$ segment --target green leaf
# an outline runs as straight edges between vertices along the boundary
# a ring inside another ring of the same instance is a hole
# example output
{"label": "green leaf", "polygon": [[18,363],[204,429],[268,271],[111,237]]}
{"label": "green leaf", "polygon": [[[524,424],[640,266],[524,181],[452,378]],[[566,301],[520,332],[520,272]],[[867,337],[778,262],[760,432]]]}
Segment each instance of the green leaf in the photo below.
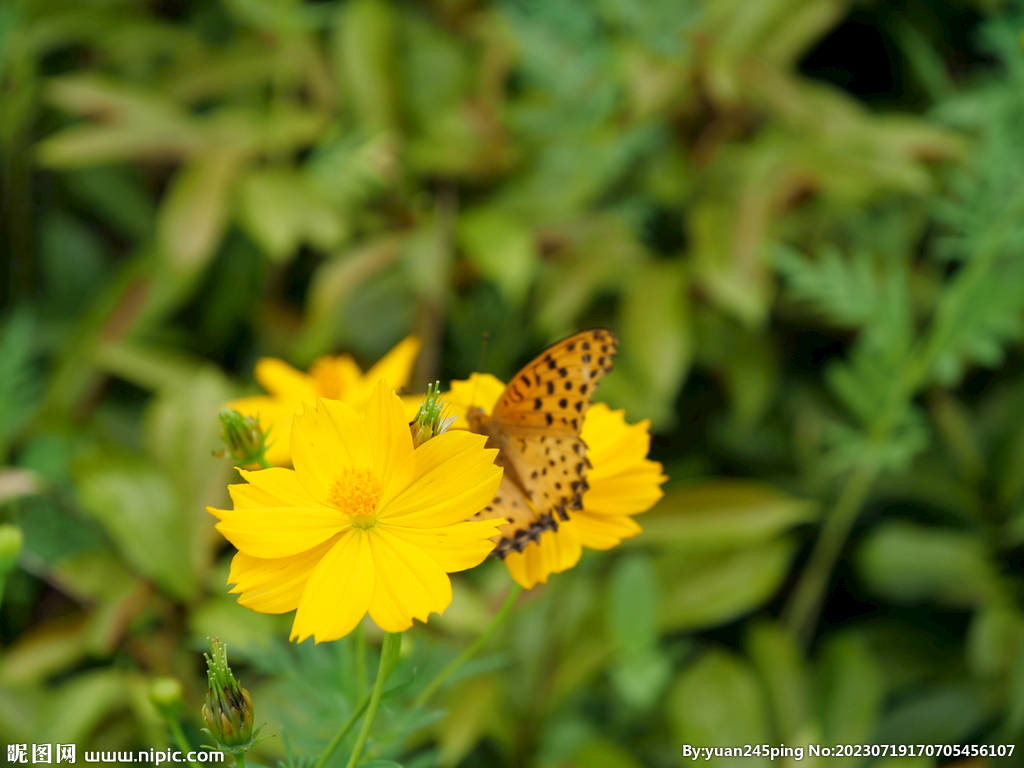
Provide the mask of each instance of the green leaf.
{"label": "green leaf", "polygon": [[[817,662],[820,676],[822,709],[822,735],[827,742],[835,744],[854,744],[869,743],[874,733],[884,704],[886,692],[886,679],[883,671],[864,638],[857,633],[846,633],[828,637]],[[895,743],[910,743],[902,735]]]}
{"label": "green leaf", "polygon": [[459,218],[459,241],[469,257],[485,277],[495,283],[506,300],[515,307],[524,300],[526,293],[533,281],[539,261],[530,229],[506,211],[493,207],[472,209]]}
{"label": "green leaf", "polygon": [[[768,709],[757,675],[745,660],[724,650],[713,649],[706,653],[680,675],[670,692],[667,703],[667,714],[675,743],[698,747],[760,744],[772,741],[768,725]],[[716,757],[715,764],[723,766],[768,766],[768,757]]]}
{"label": "green leaf", "polygon": [[993,605],[985,605],[975,612],[966,638],[965,649],[966,660],[973,675],[982,679],[1008,679],[1013,670],[1018,647],[1024,639],[1024,619],[1018,611],[1006,605],[998,603]]}
{"label": "green leaf", "polygon": [[661,583],[666,585],[660,615],[662,631],[691,630],[723,624],[754,610],[772,597],[782,584],[796,546],[794,541],[783,538],[773,542],[739,551],[688,557],[682,561],[676,552],[660,560]]}
{"label": "green leaf", "polygon": [[571,765],[575,768],[644,768],[638,758],[625,748],[613,742],[605,740],[592,740],[575,751]]}
{"label": "green leaf", "polygon": [[343,5],[333,46],[336,66],[350,94],[362,127],[368,135],[395,127],[397,121],[396,66],[396,42],[398,18],[392,6],[381,0],[358,0]]}
{"label": "green leaf", "polygon": [[665,425],[671,417],[676,398],[691,363],[694,351],[692,324],[687,296],[685,276],[679,265],[652,262],[638,267],[632,275],[623,299],[620,339],[620,357],[615,363],[644,396],[630,411],[633,418],[651,418],[655,426]]}
{"label": "green leaf", "polygon": [[66,171],[62,176],[70,192],[80,201],[127,235],[139,239],[150,236],[154,228],[156,210],[150,197],[132,171],[120,166],[101,166],[90,168],[83,168]]}
{"label": "green leaf", "polygon": [[212,598],[189,613],[189,628],[192,634],[201,644],[206,637],[218,637],[233,650],[245,654],[256,653],[261,648],[266,648],[278,638],[287,635],[291,622],[291,617],[258,613],[237,603],[236,596],[228,594],[228,584],[218,585],[222,594]]}
{"label": "green leaf", "polygon": [[87,72],[49,80],[44,93],[45,100],[63,110],[85,116],[105,116],[107,121],[94,125],[74,125],[50,135],[36,146],[37,155],[43,166],[60,167],[79,167],[128,159],[180,157],[201,149],[210,140],[203,128],[178,105],[161,95],[120,82],[114,82]]}
{"label": "green leaf", "polygon": [[810,686],[810,674],[795,638],[781,624],[756,621],[748,625],[745,646],[749,657],[765,682],[775,721],[782,742],[793,743],[808,730],[808,723],[812,716],[814,702]]}
{"label": "green leaf", "polygon": [[73,676],[55,691],[47,712],[46,725],[39,735],[40,741],[55,742],[85,742],[93,728],[105,718],[129,703],[129,691],[124,673],[113,670],[96,670]]}
{"label": "green leaf", "polygon": [[869,252],[863,250],[855,253],[852,258],[846,259],[835,245],[825,244],[814,261],[786,244],[776,244],[772,253],[774,265],[786,279],[786,286],[793,299],[810,304],[825,317],[841,326],[858,327],[867,323],[879,310],[884,298],[880,291],[873,261]]}
{"label": "green leaf", "polygon": [[39,385],[32,361],[33,354],[34,324],[29,315],[23,312],[18,312],[9,317],[0,332],[0,462],[6,454],[7,444],[33,414]]}
{"label": "green leaf", "polygon": [[181,569],[189,568],[198,574],[209,568],[216,543],[213,532],[214,519],[206,511],[206,506],[218,506],[227,503],[225,489],[231,473],[230,463],[213,457],[212,450],[220,445],[220,424],[216,417],[217,410],[234,394],[223,376],[217,369],[203,367],[186,378],[167,381],[148,405],[143,420],[145,448],[172,481],[181,504],[178,537],[187,543],[190,557],[178,564]]}
{"label": "green leaf", "polygon": [[49,565],[86,553],[108,553],[109,549],[99,525],[92,520],[60,508],[51,499],[44,496],[36,496],[21,500],[15,518],[22,527],[25,537],[25,550]]}
{"label": "green leaf", "polygon": [[64,620],[50,621],[37,626],[6,648],[0,663],[0,684],[6,687],[16,688],[45,681],[49,677],[77,663],[89,650],[84,641],[87,622],[78,619],[70,621]]}
{"label": "green leaf", "polygon": [[[744,197],[743,190],[729,190],[732,194],[724,198],[708,194],[698,199],[688,212],[688,229],[692,237],[693,274],[696,282],[705,289],[717,307],[749,328],[761,327],[766,320],[774,289],[771,276],[765,267],[768,245],[764,239],[763,222],[741,222],[740,200]],[[758,188],[749,192],[750,197],[762,197],[768,193],[766,189]],[[745,201],[749,205],[762,205],[763,201]]]}
{"label": "green leaf", "polygon": [[103,278],[109,258],[106,248],[94,231],[77,218],[54,210],[43,223],[40,241],[40,259],[48,290],[53,298],[55,307],[63,316],[78,311],[98,288]]}
{"label": "green leaf", "polygon": [[316,192],[298,172],[279,168],[252,169],[239,180],[239,219],[246,231],[271,259],[280,262],[293,255],[304,241],[324,250],[335,248],[347,234],[346,224],[331,204]]}
{"label": "green leaf", "polygon": [[173,178],[161,204],[157,219],[157,235],[162,253],[174,273],[190,274],[201,270],[219,246],[228,222],[230,194],[243,159],[239,151],[229,146],[219,146],[189,159]]}
{"label": "green leaf", "polygon": [[656,647],[649,647],[619,658],[609,669],[609,677],[619,695],[626,704],[634,708],[643,710],[652,706],[670,681],[672,672],[672,662],[666,654]]}
{"label": "green leaf", "polygon": [[635,708],[643,709],[652,705],[668,683],[672,669],[671,662],[658,647],[658,587],[651,563],[645,555],[635,554],[619,560],[610,576],[606,618],[609,634],[617,646],[617,660],[610,670],[611,681],[624,701]]}
{"label": "green leaf", "polygon": [[642,518],[644,537],[630,541],[639,544],[664,546],[687,551],[703,551],[712,552],[768,542],[795,525],[817,521],[819,514],[817,503],[789,495],[767,484],[750,480],[715,479],[695,481],[668,487],[665,496],[653,510]]}
{"label": "green leaf", "polygon": [[609,634],[617,644],[621,653],[626,656],[653,648],[658,642],[657,620],[658,596],[658,585],[648,557],[642,554],[634,554],[618,560],[610,576],[606,618]]}
{"label": "green leaf", "polygon": [[887,522],[877,527],[862,545],[856,557],[861,575],[872,590],[897,603],[910,605],[922,602],[930,602],[959,607],[971,607],[997,592],[996,575],[983,542],[970,534],[945,528],[928,528],[904,522]]}
{"label": "green leaf", "polygon": [[747,329],[735,321],[705,308],[694,315],[698,361],[722,376],[728,392],[730,411],[725,432],[740,448],[751,440],[751,430],[762,420],[778,390],[777,363],[764,334]]}
{"label": "green leaf", "polygon": [[1009,738],[1015,738],[1024,728],[1024,636],[1020,636],[1018,641],[1014,656],[1014,663],[1008,679],[1008,693],[1005,719],[1001,731]]}
{"label": "green leaf", "polygon": [[82,507],[103,524],[126,560],[135,570],[154,579],[160,586],[176,597],[185,598],[193,594],[197,586],[189,551],[187,536],[182,524],[183,512],[178,494],[166,476],[147,466],[126,464],[94,467],[78,481],[78,496]]}
{"label": "green leaf", "polygon": [[1019,315],[1024,308],[1024,260],[1018,258],[1001,261],[971,281],[957,280],[941,295],[936,311],[936,350],[931,372],[936,382],[948,388],[957,384],[963,376],[966,365],[973,363],[990,368],[998,367],[1004,359],[1004,347],[1022,338]]}
{"label": "green leaf", "polygon": [[441,726],[439,736],[440,754],[439,765],[444,766],[453,766],[458,764],[473,748],[484,735],[490,724],[491,716],[496,710],[498,690],[494,678],[479,678],[466,685],[453,689],[449,697],[449,713]]}
{"label": "green leaf", "polygon": [[990,693],[981,687],[968,682],[955,682],[937,685],[898,704],[886,715],[877,732],[878,743],[916,743],[951,744],[962,743],[979,730],[990,719],[994,703]]}

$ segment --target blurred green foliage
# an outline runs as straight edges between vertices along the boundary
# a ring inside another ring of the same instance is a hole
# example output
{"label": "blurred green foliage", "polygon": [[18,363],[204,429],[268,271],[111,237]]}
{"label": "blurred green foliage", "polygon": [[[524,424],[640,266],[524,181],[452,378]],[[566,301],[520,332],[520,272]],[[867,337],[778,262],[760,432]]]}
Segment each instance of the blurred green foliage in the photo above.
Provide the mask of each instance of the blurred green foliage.
{"label": "blurred green foliage", "polygon": [[[456,580],[452,608],[408,636],[367,755],[413,768],[433,766],[677,766],[681,744],[1014,743],[1024,750],[1024,360],[1020,347],[1024,301],[1024,10],[1016,2],[859,4],[833,0],[152,0],[10,0],[0,8],[0,143],[4,290],[0,330],[0,522],[19,525],[25,542],[3,592],[0,633],[0,742],[74,742],[93,750],[165,745],[169,735],[147,696],[149,680],[171,674],[185,684],[185,733],[197,745],[205,637],[225,639],[266,729],[256,760],[304,767],[357,705],[375,665],[353,638],[322,646],[286,644],[287,618],[253,614],[224,593],[229,553],[203,506],[223,504],[234,470],[216,458],[219,405],[246,390],[255,358],[271,354],[301,366],[342,348],[370,363],[410,331],[425,340],[415,384],[464,377],[479,366],[482,333],[490,335],[483,368],[505,378],[545,343],[584,326],[610,325],[622,350],[600,396],[655,427],[655,452],[673,479],[659,508],[641,518],[646,533],[612,553],[594,554],[529,595],[487,654],[458,671],[430,709],[408,709],[418,690],[485,627],[508,583],[496,561]],[[888,89],[837,88],[842,73],[890,75]],[[885,46],[844,51],[842,32],[877,36]]]}

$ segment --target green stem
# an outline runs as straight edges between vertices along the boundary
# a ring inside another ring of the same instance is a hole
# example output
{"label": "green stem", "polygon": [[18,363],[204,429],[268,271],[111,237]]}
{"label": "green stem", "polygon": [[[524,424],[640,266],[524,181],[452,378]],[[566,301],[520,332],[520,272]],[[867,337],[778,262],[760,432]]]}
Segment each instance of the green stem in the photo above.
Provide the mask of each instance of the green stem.
{"label": "green stem", "polygon": [[361,622],[355,629],[355,660],[356,672],[355,676],[357,689],[357,694],[361,700],[367,695],[366,684],[366,668],[367,646],[365,628]]}
{"label": "green stem", "polygon": [[452,662],[447,666],[431,681],[414,702],[414,707],[422,706],[431,698],[452,673],[481,650],[512,611],[522,588],[518,583],[514,583],[505,602],[483,633]]}
{"label": "green stem", "polygon": [[245,763],[243,753],[240,752],[234,755],[236,763],[239,768],[245,768]]}
{"label": "green stem", "polygon": [[[177,719],[177,717],[173,716],[168,713],[165,717],[175,741],[180,751],[186,756],[191,751],[191,747],[185,736]],[[195,762],[188,763],[195,768],[199,768]]]}
{"label": "green stem", "polygon": [[359,705],[353,712],[349,718],[334,736],[317,761],[314,768],[322,768],[337,749],[366,709],[370,701],[369,695],[365,695]]}
{"label": "green stem", "polygon": [[382,696],[384,684],[394,665],[401,642],[401,633],[386,633],[382,647],[377,677],[370,698],[365,718],[346,768],[355,768],[358,764],[374,720]]}
{"label": "green stem", "polygon": [[818,615],[836,562],[876,476],[874,469],[858,468],[849,475],[835,504],[825,520],[810,559],[799,580],[786,609],[785,622],[806,649],[809,644],[818,621]]}

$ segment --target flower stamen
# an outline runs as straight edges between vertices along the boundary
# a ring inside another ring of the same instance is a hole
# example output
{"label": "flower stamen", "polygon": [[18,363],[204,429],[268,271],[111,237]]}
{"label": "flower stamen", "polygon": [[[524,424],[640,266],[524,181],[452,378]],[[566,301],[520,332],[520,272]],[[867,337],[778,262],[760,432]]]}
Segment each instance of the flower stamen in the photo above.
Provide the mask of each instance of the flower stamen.
{"label": "flower stamen", "polygon": [[349,469],[338,475],[330,491],[330,502],[351,518],[353,526],[364,529],[374,527],[377,519],[377,507],[383,492],[382,484],[370,470],[360,469]]}

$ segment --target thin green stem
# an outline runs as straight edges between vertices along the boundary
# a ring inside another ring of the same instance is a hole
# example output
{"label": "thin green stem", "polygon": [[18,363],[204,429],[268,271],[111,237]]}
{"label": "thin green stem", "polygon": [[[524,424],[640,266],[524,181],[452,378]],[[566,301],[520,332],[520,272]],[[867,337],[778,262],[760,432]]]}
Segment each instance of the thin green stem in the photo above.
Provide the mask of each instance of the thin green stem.
{"label": "thin green stem", "polygon": [[377,677],[371,693],[366,715],[359,733],[350,758],[347,764],[347,768],[355,768],[358,764],[374,721],[383,691],[384,684],[392,669],[398,654],[401,642],[401,633],[386,633],[382,647]]}
{"label": "thin green stem", "polygon": [[[175,741],[180,751],[186,756],[191,751],[191,747],[182,730],[176,716],[171,715],[171,713],[167,713],[164,718],[168,724]],[[195,762],[188,763],[195,768],[199,768]]]}
{"label": "thin green stem", "polygon": [[337,749],[366,709],[370,701],[370,697],[367,693],[363,698],[361,702],[338,732],[334,736],[317,761],[314,768],[322,768]]}
{"label": "thin green stem", "polygon": [[504,604],[481,635],[431,681],[414,702],[414,707],[422,706],[431,698],[451,674],[483,648],[512,611],[522,588],[518,583],[514,583]]}
{"label": "thin green stem", "polygon": [[873,469],[858,468],[849,475],[835,504],[825,520],[807,566],[802,573],[785,612],[785,620],[791,630],[806,649],[818,622],[818,616],[833,569],[854,523],[875,479],[876,473]]}
{"label": "thin green stem", "polygon": [[357,688],[357,695],[361,699],[367,695],[366,676],[367,646],[365,630],[362,622],[355,627],[355,642],[356,646],[355,657],[355,665],[356,667],[355,676]]}
{"label": "thin green stem", "polygon": [[243,753],[240,752],[234,755],[236,763],[239,768],[245,768],[245,763]]}

